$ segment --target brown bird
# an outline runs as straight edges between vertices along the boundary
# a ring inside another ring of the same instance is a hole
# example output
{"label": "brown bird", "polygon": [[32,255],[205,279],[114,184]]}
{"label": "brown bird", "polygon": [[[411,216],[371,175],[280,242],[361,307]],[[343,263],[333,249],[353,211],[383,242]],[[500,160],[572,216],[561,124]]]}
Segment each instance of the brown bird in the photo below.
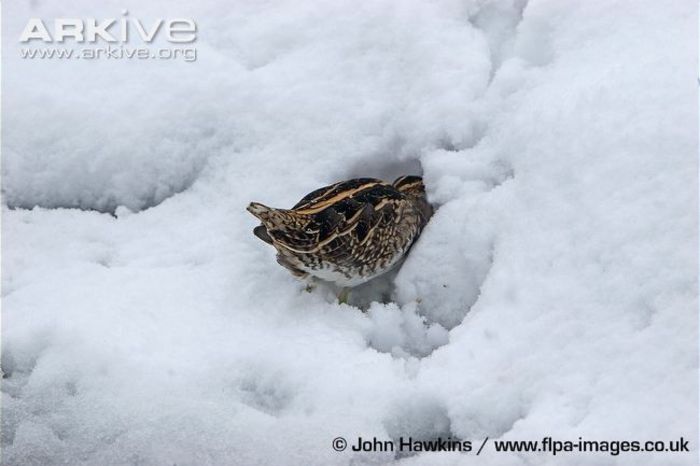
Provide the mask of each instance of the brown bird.
{"label": "brown bird", "polygon": [[433,211],[427,200],[422,178],[415,176],[402,176],[390,184],[379,179],[361,178],[344,181],[320,188],[308,194],[290,209],[275,209],[253,201],[246,209],[263,223],[252,231],[260,239],[274,246],[277,251],[277,262],[299,278],[315,277],[345,287],[354,287],[388,271],[398,264],[418,237]]}

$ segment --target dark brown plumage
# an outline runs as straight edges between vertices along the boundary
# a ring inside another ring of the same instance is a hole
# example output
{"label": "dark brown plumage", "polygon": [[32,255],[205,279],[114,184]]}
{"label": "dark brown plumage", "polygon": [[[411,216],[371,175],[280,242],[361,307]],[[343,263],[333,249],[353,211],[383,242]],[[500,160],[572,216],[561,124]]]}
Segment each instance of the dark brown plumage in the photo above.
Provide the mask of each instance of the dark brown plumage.
{"label": "dark brown plumage", "polygon": [[402,259],[421,232],[433,212],[426,198],[422,178],[414,176],[403,176],[390,184],[378,179],[360,178],[341,182],[320,188],[308,194],[290,209],[274,209],[253,201],[247,209],[263,223],[252,231],[256,236],[276,248],[278,262],[300,279],[309,275],[346,287],[356,286],[389,270]]}

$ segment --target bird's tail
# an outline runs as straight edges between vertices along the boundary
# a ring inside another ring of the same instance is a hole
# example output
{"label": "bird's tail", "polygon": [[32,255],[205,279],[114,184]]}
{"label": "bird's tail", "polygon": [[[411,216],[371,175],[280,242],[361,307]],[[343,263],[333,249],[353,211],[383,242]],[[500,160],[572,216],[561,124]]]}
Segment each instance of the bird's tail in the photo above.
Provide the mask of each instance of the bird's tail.
{"label": "bird's tail", "polygon": [[283,230],[299,228],[308,223],[308,216],[291,210],[272,208],[256,202],[251,202],[247,209],[250,213],[260,220],[268,230]]}

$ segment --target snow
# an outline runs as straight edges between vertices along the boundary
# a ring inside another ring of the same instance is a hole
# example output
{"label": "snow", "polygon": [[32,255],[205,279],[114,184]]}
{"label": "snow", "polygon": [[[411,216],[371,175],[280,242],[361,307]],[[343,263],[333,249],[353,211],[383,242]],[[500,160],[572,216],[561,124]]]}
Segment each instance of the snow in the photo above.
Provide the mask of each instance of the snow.
{"label": "snow", "polygon": [[[556,464],[696,464],[698,451],[697,184],[697,88],[689,70],[697,64],[695,4],[685,1],[556,2],[549,0],[466,0],[346,2],[151,2],[147,5],[48,1],[4,5],[3,222],[2,439],[4,464],[179,464],[468,464],[475,453],[335,453],[332,438],[432,438],[537,440],[547,436],[562,440],[691,440],[692,453],[568,454],[504,454],[487,447],[477,461],[493,465]],[[354,176],[384,177],[423,173],[430,199],[438,209],[399,272],[362,287],[348,304],[337,304],[333,289],[321,286],[309,293],[274,261],[274,251],[251,234],[257,222],[244,208],[251,200],[286,208],[317,187]],[[19,59],[17,38],[28,17],[113,17],[126,7],[133,18],[193,17],[198,23],[197,62],[63,62]]]}

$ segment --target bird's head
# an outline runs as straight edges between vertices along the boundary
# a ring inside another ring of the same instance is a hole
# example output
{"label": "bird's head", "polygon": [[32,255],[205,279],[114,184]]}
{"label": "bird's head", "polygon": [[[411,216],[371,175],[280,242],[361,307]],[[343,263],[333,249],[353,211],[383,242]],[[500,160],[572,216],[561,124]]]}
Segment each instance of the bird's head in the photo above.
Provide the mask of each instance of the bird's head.
{"label": "bird's head", "polygon": [[410,175],[398,177],[393,183],[393,186],[400,192],[414,201],[424,215],[426,220],[432,216],[433,210],[428,201],[422,177]]}
{"label": "bird's head", "polygon": [[403,193],[407,195],[416,197],[425,196],[425,187],[423,183],[422,177],[408,175],[410,176],[402,176],[398,178],[393,182],[393,186],[398,190]]}

